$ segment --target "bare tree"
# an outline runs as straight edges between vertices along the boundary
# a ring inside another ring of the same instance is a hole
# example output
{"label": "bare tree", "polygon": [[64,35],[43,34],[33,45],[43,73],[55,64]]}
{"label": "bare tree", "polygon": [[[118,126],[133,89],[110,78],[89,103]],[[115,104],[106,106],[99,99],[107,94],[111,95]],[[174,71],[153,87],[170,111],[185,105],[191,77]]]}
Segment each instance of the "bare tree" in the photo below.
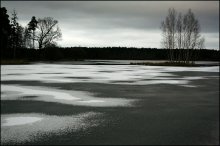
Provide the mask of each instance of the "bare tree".
{"label": "bare tree", "polygon": [[183,57],[182,52],[183,45],[182,44],[183,42],[182,41],[183,35],[182,37],[183,28],[182,21],[183,21],[182,17],[182,13],[179,13],[176,26],[176,32],[177,34],[176,39],[177,47],[179,50],[178,57],[177,55],[178,61],[178,62],[182,62],[181,61]]}
{"label": "bare tree", "polygon": [[186,33],[185,38],[185,47],[187,50],[185,57],[186,55],[186,63],[189,63],[192,59],[192,55],[193,49],[199,48],[198,47],[198,43],[201,35],[200,34],[200,26],[198,21],[195,17],[190,8],[187,13],[184,17],[185,35]]}
{"label": "bare tree", "polygon": [[[192,12],[190,8],[186,14],[183,17],[181,13],[178,14],[178,19],[177,16],[177,12],[173,9],[169,9],[168,14],[166,18],[162,23],[163,39],[162,43],[165,48],[169,49],[169,58],[171,62],[176,61],[186,63],[194,63],[193,52],[194,49],[198,49],[204,46],[204,42],[205,40],[203,38],[201,39],[199,22],[195,17],[193,12]],[[173,49],[176,49],[175,48],[179,50],[175,50],[176,54],[174,54]]]}
{"label": "bare tree", "polygon": [[164,38],[163,43],[165,48],[169,49],[169,57],[171,62],[174,61],[174,54],[173,49],[174,49],[176,44],[175,43],[175,38],[176,30],[175,25],[176,27],[176,17],[177,13],[176,13],[175,9],[171,8],[173,9],[170,8],[168,11],[168,15],[165,20],[164,22],[163,20],[161,27],[162,25],[163,35]]}
{"label": "bare tree", "polygon": [[197,45],[198,47],[198,49],[205,49],[205,43],[204,45],[205,41],[205,38],[203,37],[200,39],[199,40]]}
{"label": "bare tree", "polygon": [[[202,50],[200,49],[205,49],[205,39],[203,36],[202,39],[201,37],[197,43],[197,49]],[[195,55],[195,59],[198,58],[199,58],[200,52],[202,51],[198,51],[197,55],[196,53]]]}
{"label": "bare tree", "polygon": [[58,26],[58,21],[53,19],[52,17],[46,17],[42,19],[38,19],[38,23],[37,36],[36,35],[39,46],[39,49],[46,48],[44,47],[48,46],[52,44],[55,44],[55,41],[59,39],[62,36],[60,28]]}

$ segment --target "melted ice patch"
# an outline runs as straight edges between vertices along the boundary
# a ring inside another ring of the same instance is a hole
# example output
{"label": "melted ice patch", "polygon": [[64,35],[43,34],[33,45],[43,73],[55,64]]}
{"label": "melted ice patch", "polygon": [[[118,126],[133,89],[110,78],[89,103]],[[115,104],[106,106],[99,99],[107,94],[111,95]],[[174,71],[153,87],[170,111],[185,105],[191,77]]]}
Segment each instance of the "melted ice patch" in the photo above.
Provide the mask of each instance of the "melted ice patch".
{"label": "melted ice patch", "polygon": [[10,117],[6,118],[4,123],[2,123],[2,126],[12,126],[21,125],[33,123],[38,121],[42,120],[42,118],[36,117]]}

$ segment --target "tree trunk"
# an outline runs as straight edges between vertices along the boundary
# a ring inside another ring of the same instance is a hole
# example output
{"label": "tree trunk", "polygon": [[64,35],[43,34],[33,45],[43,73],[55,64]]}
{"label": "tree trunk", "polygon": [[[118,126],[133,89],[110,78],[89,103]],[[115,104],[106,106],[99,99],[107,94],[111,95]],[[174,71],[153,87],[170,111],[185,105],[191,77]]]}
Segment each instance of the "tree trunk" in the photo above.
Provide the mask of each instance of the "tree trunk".
{"label": "tree trunk", "polygon": [[35,49],[34,41],[35,35],[35,31],[33,29],[33,49]]}
{"label": "tree trunk", "polygon": [[16,47],[14,47],[13,50],[13,57],[15,60],[16,56]]}

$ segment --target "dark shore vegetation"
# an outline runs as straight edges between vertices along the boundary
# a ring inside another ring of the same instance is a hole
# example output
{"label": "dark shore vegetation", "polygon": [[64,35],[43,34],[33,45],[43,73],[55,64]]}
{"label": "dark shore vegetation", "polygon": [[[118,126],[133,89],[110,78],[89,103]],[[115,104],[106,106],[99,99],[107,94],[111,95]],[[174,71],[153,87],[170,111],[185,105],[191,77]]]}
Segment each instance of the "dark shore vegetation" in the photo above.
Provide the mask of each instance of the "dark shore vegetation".
{"label": "dark shore vegetation", "polygon": [[[13,57],[13,50],[9,49],[1,54],[1,64],[25,64],[32,61],[60,61],[64,60],[69,61],[73,61],[89,59],[120,60],[169,60],[168,54],[169,50],[165,49],[149,48],[137,48],[115,47],[107,47],[101,48],[95,47],[91,48],[87,47],[71,47],[67,48],[55,47],[53,48],[37,49],[33,49],[21,48],[16,50],[16,58]],[[202,49],[200,50],[193,50],[194,55],[195,53],[194,61],[219,61],[219,50]],[[171,63],[167,62],[162,64],[148,63],[140,63],[147,65],[164,65],[171,66],[169,65],[176,66],[174,65],[194,66],[194,64],[188,64],[173,62]],[[182,50],[176,50],[176,54],[179,51],[184,51]],[[131,63],[134,64],[136,63]]]}
{"label": "dark shore vegetation", "polygon": [[1,60],[1,65],[12,65],[25,64],[29,64],[30,62],[30,61],[23,59],[4,59],[6,60]]}

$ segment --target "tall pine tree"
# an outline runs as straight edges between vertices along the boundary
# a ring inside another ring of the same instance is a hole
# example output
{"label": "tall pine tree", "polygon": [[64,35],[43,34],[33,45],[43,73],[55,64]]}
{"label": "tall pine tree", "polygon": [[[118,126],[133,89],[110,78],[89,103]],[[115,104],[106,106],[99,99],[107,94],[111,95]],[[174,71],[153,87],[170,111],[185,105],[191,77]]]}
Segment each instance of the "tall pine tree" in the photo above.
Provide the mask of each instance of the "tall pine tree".
{"label": "tall pine tree", "polygon": [[35,31],[37,27],[37,23],[38,23],[35,17],[34,15],[28,25],[28,29],[32,31],[32,38],[33,44],[33,48],[35,48],[34,44],[35,38]]}
{"label": "tall pine tree", "polygon": [[5,58],[7,53],[5,53],[10,51],[8,51],[9,45],[8,43],[11,31],[11,27],[10,23],[9,16],[7,13],[7,11],[5,7],[1,7],[0,10],[0,17],[1,27],[0,29],[1,33],[0,31],[1,35],[1,47],[0,45],[1,51],[1,57],[4,58]]}

